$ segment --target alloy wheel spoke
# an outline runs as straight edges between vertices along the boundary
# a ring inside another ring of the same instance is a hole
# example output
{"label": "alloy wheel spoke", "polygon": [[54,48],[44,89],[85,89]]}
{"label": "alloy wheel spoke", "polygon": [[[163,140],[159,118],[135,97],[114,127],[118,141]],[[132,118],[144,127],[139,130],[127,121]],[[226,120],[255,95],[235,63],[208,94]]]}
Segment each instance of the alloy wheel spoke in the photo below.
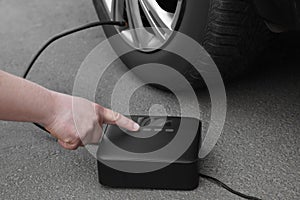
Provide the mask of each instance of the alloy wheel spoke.
{"label": "alloy wheel spoke", "polygon": [[172,29],[171,25],[173,20],[174,14],[172,13],[170,13],[162,9],[156,0],[139,0],[141,4],[144,4],[145,6],[144,11],[147,16],[148,17],[152,17],[159,27],[164,28]]}
{"label": "alloy wheel spoke", "polygon": [[138,0],[125,0],[126,4],[126,8],[128,21],[129,27],[131,30],[133,42],[140,48],[145,46],[144,41],[145,43],[145,38],[144,38],[142,33],[144,29],[143,23],[142,21],[140,12],[139,7]]}
{"label": "alloy wheel spoke", "polygon": [[[177,12],[176,16],[174,13],[173,18],[171,22],[170,25],[171,30],[174,30],[176,26],[176,24],[179,18],[179,14]],[[177,11],[180,10],[183,4],[183,0],[178,0],[176,8]]]}
{"label": "alloy wheel spoke", "polygon": [[[124,7],[124,5],[122,8],[122,1],[124,4],[124,0],[112,0],[111,11],[112,9],[111,14],[112,20],[117,21],[121,21],[123,19]],[[123,27],[116,27],[117,29],[122,30]]]}
{"label": "alloy wheel spoke", "polygon": [[120,15],[122,14],[119,12],[123,12],[120,8],[120,0],[113,0],[112,3],[112,19],[114,20],[118,20]]}
{"label": "alloy wheel spoke", "polygon": [[165,34],[166,34],[164,30],[162,29],[165,28],[166,30],[167,26],[166,25],[159,16],[156,12],[155,10],[147,0],[139,0],[140,2],[141,7],[143,10],[145,15],[148,20],[148,21],[151,26],[151,27],[158,38],[162,41],[164,41],[166,38]]}

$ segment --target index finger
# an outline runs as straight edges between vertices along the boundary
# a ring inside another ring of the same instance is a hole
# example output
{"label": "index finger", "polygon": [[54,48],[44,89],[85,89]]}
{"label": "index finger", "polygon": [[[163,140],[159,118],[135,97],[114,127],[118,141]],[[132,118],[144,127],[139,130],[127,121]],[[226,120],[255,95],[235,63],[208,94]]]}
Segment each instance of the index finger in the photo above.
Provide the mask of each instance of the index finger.
{"label": "index finger", "polygon": [[113,124],[118,125],[118,126],[126,129],[130,131],[137,131],[141,128],[140,127],[137,123],[130,119],[126,117],[119,113],[118,113],[104,107],[102,115],[103,119],[103,122],[107,124]]}

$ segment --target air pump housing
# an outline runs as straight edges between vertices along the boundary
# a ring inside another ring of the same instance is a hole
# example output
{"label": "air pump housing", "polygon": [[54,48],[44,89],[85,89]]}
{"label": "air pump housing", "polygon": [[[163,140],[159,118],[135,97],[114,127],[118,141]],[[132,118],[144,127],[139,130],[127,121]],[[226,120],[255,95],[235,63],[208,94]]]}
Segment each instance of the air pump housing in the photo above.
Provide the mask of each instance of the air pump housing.
{"label": "air pump housing", "polygon": [[[108,125],[104,131],[104,135],[101,141],[97,152],[99,181],[102,185],[111,187],[120,188],[155,189],[186,190],[191,190],[197,188],[199,183],[198,172],[198,154],[200,146],[201,136],[201,123],[198,119],[185,117],[159,117],[137,116],[131,116],[132,119],[140,124],[141,128],[139,132],[130,132],[123,130],[116,126],[112,125]],[[185,150],[180,157],[174,160],[174,150],[180,149],[181,140],[183,144],[189,136],[190,138],[190,145],[184,148]],[[166,150],[160,156],[159,151],[169,145],[174,145],[173,142],[178,134],[180,134],[179,141],[175,147]],[[149,157],[141,156],[151,152],[159,153]],[[152,170],[147,170],[153,167],[158,169]],[[196,131],[192,130],[196,127]],[[128,154],[123,152],[131,152]]]}

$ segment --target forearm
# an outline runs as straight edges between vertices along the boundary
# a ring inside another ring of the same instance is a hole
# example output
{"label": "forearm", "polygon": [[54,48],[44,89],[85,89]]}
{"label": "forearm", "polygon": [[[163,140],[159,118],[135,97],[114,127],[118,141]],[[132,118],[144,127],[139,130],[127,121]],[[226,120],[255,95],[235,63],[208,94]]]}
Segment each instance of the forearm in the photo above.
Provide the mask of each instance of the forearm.
{"label": "forearm", "polygon": [[31,122],[39,123],[43,125],[50,122],[53,111],[54,102],[52,92],[47,89],[29,81],[23,79],[7,73],[0,70],[0,120]]}

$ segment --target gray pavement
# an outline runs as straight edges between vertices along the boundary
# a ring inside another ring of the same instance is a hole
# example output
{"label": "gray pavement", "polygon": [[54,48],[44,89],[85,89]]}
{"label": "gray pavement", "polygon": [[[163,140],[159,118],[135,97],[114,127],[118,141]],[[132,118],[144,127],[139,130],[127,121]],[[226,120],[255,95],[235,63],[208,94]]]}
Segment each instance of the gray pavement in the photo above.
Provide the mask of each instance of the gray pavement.
{"label": "gray pavement", "polygon": [[[262,63],[258,70],[233,82],[227,86],[228,106],[228,112],[224,132],[213,151],[210,155],[201,161],[201,171],[220,179],[234,188],[240,191],[267,199],[300,199],[300,137],[299,133],[300,123],[300,69],[299,46],[291,44],[279,45]],[[97,181],[96,161],[84,148],[76,151],[67,151],[61,148],[52,137],[42,132],[31,124],[24,123],[0,122],[0,199],[186,199],[240,199],[210,182],[201,179],[199,188],[190,192],[174,191],[146,190],[112,189],[101,186]],[[81,0],[48,1],[44,0],[0,0],[0,68],[17,75],[22,75],[31,56],[48,37],[63,30],[92,21],[97,20],[91,1]],[[34,68],[30,75],[30,79],[51,89],[66,93],[71,93],[74,79],[77,71],[81,63],[86,56],[97,44],[105,39],[102,29],[96,28],[91,30],[72,36],[57,43],[45,52]],[[131,99],[131,113],[145,114],[152,103],[164,104],[170,114],[178,115],[178,107],[172,95],[147,87],[138,90]],[[107,76],[97,94],[97,102],[108,107],[113,84],[127,69],[117,61],[107,72]],[[208,116],[210,104],[206,93],[200,91],[198,97],[204,124],[208,123]]]}

